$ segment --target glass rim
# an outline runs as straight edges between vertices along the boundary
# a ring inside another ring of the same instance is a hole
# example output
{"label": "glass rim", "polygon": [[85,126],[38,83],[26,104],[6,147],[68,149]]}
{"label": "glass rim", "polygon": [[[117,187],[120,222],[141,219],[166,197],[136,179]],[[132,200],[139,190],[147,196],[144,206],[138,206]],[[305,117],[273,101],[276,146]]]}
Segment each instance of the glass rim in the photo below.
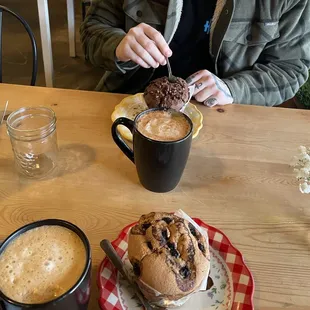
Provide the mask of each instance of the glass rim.
{"label": "glass rim", "polygon": [[[51,122],[53,126],[56,122],[56,115],[54,111],[50,108],[42,106],[38,106],[40,107],[23,107],[16,110],[11,113],[8,117],[6,122],[9,133],[10,132],[29,133],[46,130],[50,127],[51,127]],[[50,112],[52,117],[50,123],[41,127],[39,127],[35,129],[19,129],[12,126],[10,122],[14,116],[18,115],[19,113],[29,111],[29,110],[44,111]]]}

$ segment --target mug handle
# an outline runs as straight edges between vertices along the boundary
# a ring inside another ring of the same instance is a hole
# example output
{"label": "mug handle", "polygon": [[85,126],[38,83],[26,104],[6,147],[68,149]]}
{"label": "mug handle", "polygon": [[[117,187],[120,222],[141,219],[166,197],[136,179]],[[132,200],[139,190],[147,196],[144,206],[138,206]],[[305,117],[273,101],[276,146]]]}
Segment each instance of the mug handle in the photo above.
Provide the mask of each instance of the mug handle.
{"label": "mug handle", "polygon": [[113,124],[111,130],[112,136],[114,141],[124,154],[134,163],[134,153],[133,151],[127,144],[121,136],[117,129],[118,125],[123,125],[126,127],[133,133],[134,125],[134,121],[124,117],[123,117],[116,119]]}

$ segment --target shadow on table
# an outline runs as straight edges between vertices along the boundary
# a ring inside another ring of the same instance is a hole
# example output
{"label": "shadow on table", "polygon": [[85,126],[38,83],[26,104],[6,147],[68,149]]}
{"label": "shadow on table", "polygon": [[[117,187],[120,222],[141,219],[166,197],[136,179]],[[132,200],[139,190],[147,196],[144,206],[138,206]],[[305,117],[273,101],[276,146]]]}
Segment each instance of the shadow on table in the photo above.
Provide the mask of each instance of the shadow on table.
{"label": "shadow on table", "polygon": [[190,156],[190,157],[181,180],[182,190],[189,190],[193,188],[197,189],[204,188],[218,182],[223,182],[223,165],[221,159],[216,157],[212,157],[211,153],[208,157],[200,156]]}
{"label": "shadow on table", "polygon": [[120,154],[116,158],[110,159],[112,158],[107,157],[102,164],[107,174],[111,174],[114,178],[118,178],[120,183],[122,181],[120,180],[125,180],[129,181],[134,185],[140,185],[137,174],[135,166],[127,157],[121,153],[118,153]]}
{"label": "shadow on table", "polygon": [[14,160],[12,159],[7,159],[9,158],[1,159],[0,157],[0,180],[1,184],[0,193],[0,202],[7,199],[12,195],[21,190],[24,188],[24,183],[23,185],[20,181],[20,177],[16,171],[15,166]]}
{"label": "shadow on table", "polygon": [[32,182],[44,181],[60,177],[69,174],[77,172],[84,169],[90,165],[94,162],[96,158],[96,154],[94,149],[87,145],[83,144],[70,144],[59,147],[59,149],[57,166],[52,173],[45,178],[39,179],[34,179],[18,174],[15,168],[14,159],[0,159],[0,169],[1,177],[11,183],[11,187],[9,191],[12,192],[12,187],[16,187],[16,190],[21,190],[25,186]]}
{"label": "shadow on table", "polygon": [[81,170],[86,168],[93,162],[94,162],[96,158],[96,154],[94,149],[89,146],[85,144],[69,144],[60,147],[58,157],[58,164],[55,172],[53,177],[60,177],[67,174],[74,173]]}
{"label": "shadow on table", "polygon": [[95,161],[96,157],[95,150],[87,145],[83,144],[69,144],[60,147],[59,152],[59,159],[58,164],[52,174],[45,178],[41,179],[32,179],[21,175],[16,171],[15,164],[13,159],[0,159],[0,180],[3,184],[1,189],[0,187],[0,202],[2,199],[6,199],[15,193],[21,191],[28,186],[33,182],[42,182],[63,176],[69,174],[77,172],[84,169],[90,165]]}

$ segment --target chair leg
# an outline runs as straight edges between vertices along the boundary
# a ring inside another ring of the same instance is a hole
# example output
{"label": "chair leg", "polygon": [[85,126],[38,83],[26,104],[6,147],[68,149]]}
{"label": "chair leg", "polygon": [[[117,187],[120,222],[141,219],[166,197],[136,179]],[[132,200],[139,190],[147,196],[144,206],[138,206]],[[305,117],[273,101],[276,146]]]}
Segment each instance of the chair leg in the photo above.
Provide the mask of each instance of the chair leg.
{"label": "chair leg", "polygon": [[46,85],[48,87],[53,87],[54,74],[53,65],[52,49],[51,38],[50,24],[49,19],[48,4],[47,0],[37,0],[38,9],[39,17],[40,29],[42,45],[43,60],[44,66]]}
{"label": "chair leg", "polygon": [[70,57],[76,57],[76,44],[75,25],[75,17],[74,0],[67,0],[67,10],[68,26],[69,46],[69,51]]}

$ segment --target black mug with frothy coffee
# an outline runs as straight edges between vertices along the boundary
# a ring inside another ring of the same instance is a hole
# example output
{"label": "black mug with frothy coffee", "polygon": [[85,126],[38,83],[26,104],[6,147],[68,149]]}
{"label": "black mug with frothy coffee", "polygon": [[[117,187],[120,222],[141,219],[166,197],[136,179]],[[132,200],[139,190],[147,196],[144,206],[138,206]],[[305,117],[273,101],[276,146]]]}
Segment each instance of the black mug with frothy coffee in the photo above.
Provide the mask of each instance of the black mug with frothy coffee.
{"label": "black mug with frothy coffee", "polygon": [[[191,119],[186,115],[180,112],[171,109],[155,108],[144,111],[137,116],[134,121],[127,118],[120,118],[116,119],[112,126],[112,136],[115,142],[128,158],[135,164],[140,182],[147,189],[154,192],[167,192],[172,190],[178,185],[186,165],[190,151],[191,146],[193,125]],[[117,129],[118,125],[124,125],[133,133],[133,149],[131,149],[121,136]]]}
{"label": "black mug with frothy coffee", "polygon": [[12,233],[0,246],[0,309],[5,310],[41,309],[46,310],[87,310],[90,295],[91,263],[91,252],[89,242],[85,234],[76,226],[68,222],[57,219],[48,219],[29,224]]}

